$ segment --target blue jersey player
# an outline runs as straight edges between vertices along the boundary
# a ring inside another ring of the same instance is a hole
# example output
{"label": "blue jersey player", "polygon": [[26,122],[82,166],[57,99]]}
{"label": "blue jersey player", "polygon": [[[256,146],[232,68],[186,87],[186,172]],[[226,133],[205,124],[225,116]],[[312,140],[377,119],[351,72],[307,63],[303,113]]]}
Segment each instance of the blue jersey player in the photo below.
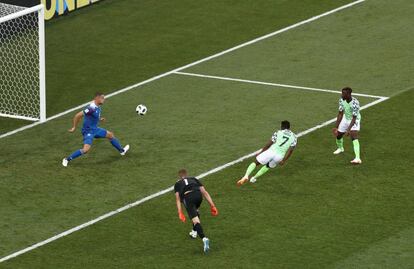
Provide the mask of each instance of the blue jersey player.
{"label": "blue jersey player", "polygon": [[101,106],[105,100],[105,96],[101,93],[96,93],[93,102],[86,107],[83,111],[79,112],[74,116],[73,121],[73,127],[68,131],[73,133],[81,119],[84,118],[83,122],[83,126],[81,132],[83,136],[83,148],[78,150],[74,152],[68,157],[63,159],[62,164],[65,167],[67,167],[68,163],[76,158],[81,156],[89,151],[92,145],[93,139],[98,138],[107,138],[115,149],[118,150],[121,155],[125,155],[129,149],[129,145],[122,147],[117,139],[115,138],[113,133],[104,129],[99,127],[100,121],[105,121],[105,119],[101,117]]}

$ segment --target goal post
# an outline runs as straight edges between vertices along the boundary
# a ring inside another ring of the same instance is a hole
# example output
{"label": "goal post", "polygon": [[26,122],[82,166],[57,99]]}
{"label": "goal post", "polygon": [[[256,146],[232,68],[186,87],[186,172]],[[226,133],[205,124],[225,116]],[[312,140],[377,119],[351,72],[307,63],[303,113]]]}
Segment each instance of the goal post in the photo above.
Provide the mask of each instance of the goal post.
{"label": "goal post", "polygon": [[44,6],[42,5],[26,8],[8,4],[0,3],[0,116],[5,117],[35,121],[46,122],[46,95],[45,72],[45,42],[44,19]]}

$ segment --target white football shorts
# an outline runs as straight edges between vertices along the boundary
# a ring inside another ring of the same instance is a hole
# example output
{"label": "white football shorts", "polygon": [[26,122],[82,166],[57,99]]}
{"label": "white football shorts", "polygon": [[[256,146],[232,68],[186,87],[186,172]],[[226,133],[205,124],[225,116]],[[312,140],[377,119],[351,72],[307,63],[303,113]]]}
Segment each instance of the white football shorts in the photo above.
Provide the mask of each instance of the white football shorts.
{"label": "white football shorts", "polygon": [[[343,117],[339,125],[338,130],[339,132],[344,133],[346,132],[351,122],[351,120],[348,120],[344,117]],[[361,120],[357,119],[351,129],[351,131],[360,131],[360,121]]]}
{"label": "white football shorts", "polygon": [[284,156],[282,156],[278,155],[275,151],[269,148],[269,149],[259,154],[256,158],[259,163],[263,165],[267,165],[271,168],[275,168],[280,161],[283,160]]}

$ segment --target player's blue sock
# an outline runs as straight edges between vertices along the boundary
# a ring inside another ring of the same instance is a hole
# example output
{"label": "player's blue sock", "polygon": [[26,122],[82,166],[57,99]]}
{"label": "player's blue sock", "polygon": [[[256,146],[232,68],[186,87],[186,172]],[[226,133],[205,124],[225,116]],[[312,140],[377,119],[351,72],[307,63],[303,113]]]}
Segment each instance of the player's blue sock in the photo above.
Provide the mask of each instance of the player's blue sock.
{"label": "player's blue sock", "polygon": [[110,142],[118,151],[122,153],[124,150],[119,142],[116,138],[112,138],[110,141]]}
{"label": "player's blue sock", "polygon": [[83,153],[84,152],[80,149],[81,150],[78,150],[72,153],[67,159],[69,161],[70,161],[76,158],[81,156]]}

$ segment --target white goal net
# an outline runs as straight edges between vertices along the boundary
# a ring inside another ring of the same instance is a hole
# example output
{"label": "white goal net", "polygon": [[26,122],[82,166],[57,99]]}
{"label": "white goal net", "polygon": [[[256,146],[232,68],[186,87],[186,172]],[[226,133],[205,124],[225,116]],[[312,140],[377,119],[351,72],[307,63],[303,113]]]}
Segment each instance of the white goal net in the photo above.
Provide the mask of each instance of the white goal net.
{"label": "white goal net", "polygon": [[42,5],[29,8],[20,7],[8,4],[0,3],[0,116],[37,121],[46,121],[45,83],[44,22],[44,11]]}

